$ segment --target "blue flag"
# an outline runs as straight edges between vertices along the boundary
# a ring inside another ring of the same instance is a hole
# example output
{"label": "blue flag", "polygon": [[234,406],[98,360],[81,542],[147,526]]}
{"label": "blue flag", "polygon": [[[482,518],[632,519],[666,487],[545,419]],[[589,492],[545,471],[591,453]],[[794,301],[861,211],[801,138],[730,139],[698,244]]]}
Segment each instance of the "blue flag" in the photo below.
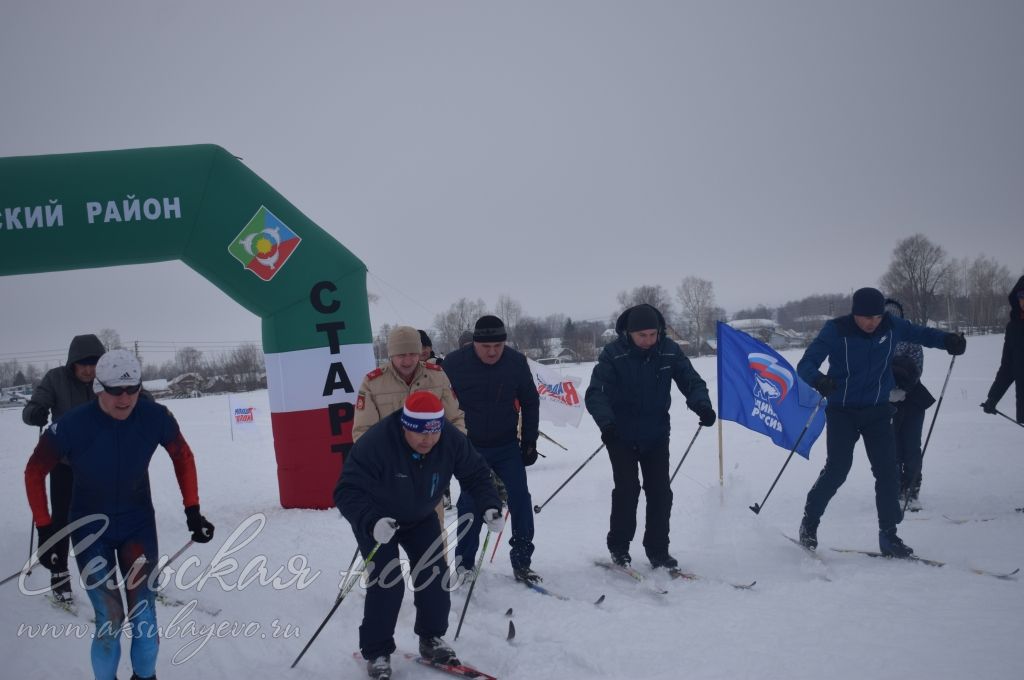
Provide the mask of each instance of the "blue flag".
{"label": "blue flag", "polygon": [[[718,415],[721,419],[733,421],[770,437],[775,444],[787,450],[792,450],[799,440],[796,452],[808,459],[811,447],[824,428],[825,416],[823,407],[815,410],[821,396],[800,378],[793,367],[771,347],[719,321],[717,328]],[[801,438],[805,425],[807,430]]]}

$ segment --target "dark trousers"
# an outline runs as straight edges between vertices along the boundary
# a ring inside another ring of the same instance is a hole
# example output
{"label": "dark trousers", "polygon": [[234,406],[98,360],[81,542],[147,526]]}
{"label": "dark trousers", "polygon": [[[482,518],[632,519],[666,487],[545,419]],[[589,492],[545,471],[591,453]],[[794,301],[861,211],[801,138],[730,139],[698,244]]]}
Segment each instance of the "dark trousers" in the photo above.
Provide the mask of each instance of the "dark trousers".
{"label": "dark trousers", "polygon": [[70,535],[64,535],[63,530],[67,524],[72,492],[73,480],[72,468],[68,465],[59,462],[49,474],[49,481],[52,527],[63,536],[54,546],[58,557],[56,567],[51,571],[55,573],[67,571],[70,540]]}
{"label": "dark trousers", "polygon": [[[451,596],[447,588],[447,567],[443,557],[440,524],[432,511],[429,515],[413,525],[400,525],[394,537],[389,543],[381,545],[374,557],[369,571],[370,583],[367,589],[362,622],[359,629],[359,642],[362,655],[368,660],[396,651],[394,634],[404,594],[405,584],[399,560],[399,546],[405,551],[410,565],[416,612],[414,631],[418,636],[441,637],[447,632]],[[359,544],[364,558],[372,551],[374,544]]]}
{"label": "dark trousers", "polygon": [[862,409],[844,408],[829,408],[826,413],[827,435],[827,455],[825,465],[807,496],[805,514],[810,521],[816,524],[839,487],[844,483],[852,465],[854,447],[858,439],[862,437],[875,481],[875,491],[879,530],[884,531],[895,528],[902,519],[902,511],[898,500],[899,478],[895,457],[894,437],[891,422],[892,407],[887,403]]}
{"label": "dark trousers", "polygon": [[[499,447],[491,448],[476,447],[506,487],[511,522],[510,559],[513,569],[530,566],[534,549],[534,513],[521,451],[517,442]],[[476,509],[475,501],[467,491],[463,490],[457,502],[460,538],[455,552],[457,564],[472,569],[478,547],[482,518]],[[472,523],[468,531],[462,533],[464,518],[468,516],[472,517]]]}
{"label": "dark trousers", "polygon": [[900,491],[912,491],[915,495],[920,488],[922,476],[922,435],[926,411],[917,405],[904,401],[896,403],[896,412],[893,418],[893,426],[897,466],[900,473]]}
{"label": "dark trousers", "polygon": [[[661,556],[668,552],[670,516],[673,496],[669,484],[669,449],[668,438],[657,442],[640,444],[616,441],[606,447],[612,467],[614,487],[612,493],[610,527],[607,537],[607,544],[610,552],[627,552],[636,531],[637,523],[636,516],[640,491],[643,487],[646,499],[646,522],[643,543],[648,556]],[[642,488],[637,470],[643,474]]]}

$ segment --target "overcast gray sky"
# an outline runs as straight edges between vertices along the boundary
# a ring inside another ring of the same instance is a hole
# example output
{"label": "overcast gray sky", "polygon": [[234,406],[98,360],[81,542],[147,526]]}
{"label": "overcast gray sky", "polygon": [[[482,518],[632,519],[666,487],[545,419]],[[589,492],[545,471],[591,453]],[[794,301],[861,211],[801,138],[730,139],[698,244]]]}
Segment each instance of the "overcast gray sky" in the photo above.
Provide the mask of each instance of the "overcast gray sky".
{"label": "overcast gray sky", "polygon": [[[713,280],[718,303],[729,311],[878,283],[897,240],[921,231],[956,257],[993,256],[1019,275],[1024,263],[1024,1],[680,2],[519,1],[513,2],[177,2],[3,2],[0,11],[0,157],[212,142],[226,147],[367,263],[370,289],[382,297],[370,310],[375,328],[386,321],[424,327],[460,296],[493,303],[505,292],[521,303],[526,314],[606,318],[620,290],[657,283],[671,290],[688,274]],[[259,321],[179,262],[0,278],[3,311],[1,359],[23,350],[66,349],[70,336],[112,326],[127,340],[259,340]]]}

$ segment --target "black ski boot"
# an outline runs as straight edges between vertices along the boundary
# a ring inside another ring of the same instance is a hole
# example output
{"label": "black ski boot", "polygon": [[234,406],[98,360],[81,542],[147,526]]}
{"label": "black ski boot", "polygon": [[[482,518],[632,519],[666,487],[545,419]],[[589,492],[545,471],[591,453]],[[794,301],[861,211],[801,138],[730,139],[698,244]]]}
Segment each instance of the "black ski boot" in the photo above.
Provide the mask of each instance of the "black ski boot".
{"label": "black ski boot", "polygon": [[651,566],[656,569],[659,568],[665,568],[671,570],[678,569],[678,561],[665,551],[664,553],[648,556]]}
{"label": "black ski boot", "polygon": [[610,555],[612,563],[618,566],[627,568],[630,567],[631,561],[631,557],[627,551],[620,551],[611,550]]}
{"label": "black ski boot", "polygon": [[390,680],[392,671],[390,664],[390,659],[389,655],[383,655],[367,661],[367,670],[369,677],[375,680]]}
{"label": "black ski boot", "polygon": [[889,557],[906,558],[913,555],[913,550],[908,546],[897,536],[896,529],[891,529],[879,532],[879,547],[882,554]]}
{"label": "black ski boot", "polygon": [[514,576],[517,581],[525,583],[532,583],[534,584],[539,583],[544,580],[528,566],[514,568]]}
{"label": "black ski boot", "polygon": [[452,665],[462,665],[457,657],[455,652],[441,637],[421,637],[419,643],[419,652],[421,657],[431,662]]}
{"label": "black ski boot", "polygon": [[54,601],[62,605],[69,606],[74,604],[70,581],[70,571],[64,571],[51,573],[51,591]]}
{"label": "black ski boot", "polygon": [[156,680],[156,676],[151,676],[144,678],[140,676],[133,672],[132,676],[131,676],[130,680]]}
{"label": "black ski boot", "polygon": [[816,550],[818,543],[816,532],[818,527],[818,521],[813,521],[809,519],[807,515],[804,515],[799,528],[799,541],[801,545],[807,549],[812,551]]}

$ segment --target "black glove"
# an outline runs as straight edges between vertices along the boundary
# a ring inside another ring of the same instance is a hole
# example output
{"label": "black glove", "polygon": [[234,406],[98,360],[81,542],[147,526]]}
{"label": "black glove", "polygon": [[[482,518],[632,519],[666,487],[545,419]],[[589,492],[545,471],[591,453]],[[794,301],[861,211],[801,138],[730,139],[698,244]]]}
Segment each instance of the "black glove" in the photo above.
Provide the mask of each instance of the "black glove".
{"label": "black glove", "polygon": [[537,461],[538,453],[536,446],[536,441],[531,442],[525,441],[521,441],[521,449],[524,466],[531,466]]}
{"label": "black glove", "polygon": [[714,410],[710,402],[700,402],[694,405],[693,411],[699,416],[699,422],[702,427],[710,427],[715,423],[717,418]]}
{"label": "black glove", "polygon": [[980,405],[985,413],[990,414],[997,414],[996,403],[989,399]]}
{"label": "black glove", "polygon": [[48,422],[48,412],[46,408],[33,410],[28,418],[28,424],[36,426],[41,428],[46,426]]}
{"label": "black glove", "polygon": [[822,397],[827,397],[834,392],[837,386],[835,382],[831,377],[824,375],[815,383],[814,387]]}
{"label": "black glove", "polygon": [[38,543],[37,556],[41,565],[52,572],[57,568],[59,559],[57,546],[60,542],[59,540],[54,542],[49,546],[45,548],[45,544],[53,538],[57,533],[56,527],[52,524],[37,527],[38,539]]}
{"label": "black glove", "polygon": [[603,443],[607,446],[611,446],[618,438],[617,427],[613,424],[609,424],[600,428],[601,433],[600,437]]}
{"label": "black glove", "polygon": [[200,512],[199,504],[184,508],[187,521],[187,527],[192,533],[192,540],[198,543],[206,543],[213,539],[214,531],[214,525],[209,522]]}
{"label": "black glove", "polygon": [[945,336],[944,345],[946,350],[950,355],[957,356],[964,354],[966,347],[966,339],[961,333],[949,333]]}

